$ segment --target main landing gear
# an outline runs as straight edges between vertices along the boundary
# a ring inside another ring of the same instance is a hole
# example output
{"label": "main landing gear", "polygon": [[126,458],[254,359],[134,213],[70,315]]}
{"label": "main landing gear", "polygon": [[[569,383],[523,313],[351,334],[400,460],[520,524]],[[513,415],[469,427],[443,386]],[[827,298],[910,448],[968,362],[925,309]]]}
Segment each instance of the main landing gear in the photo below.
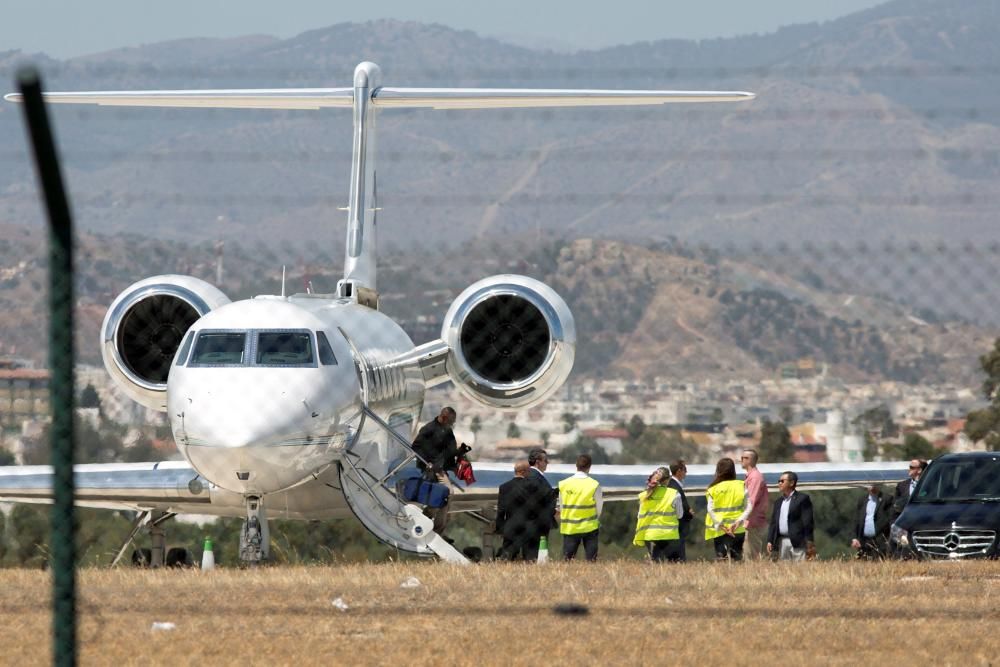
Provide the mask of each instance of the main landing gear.
{"label": "main landing gear", "polygon": [[112,563],[112,568],[118,565],[139,531],[145,528],[150,536],[151,548],[138,547],[133,551],[131,561],[134,566],[159,568],[164,566],[171,567],[187,567],[193,564],[190,552],[186,549],[178,547],[167,549],[164,524],[176,515],[172,512],[154,511],[143,511],[136,516],[131,530]]}

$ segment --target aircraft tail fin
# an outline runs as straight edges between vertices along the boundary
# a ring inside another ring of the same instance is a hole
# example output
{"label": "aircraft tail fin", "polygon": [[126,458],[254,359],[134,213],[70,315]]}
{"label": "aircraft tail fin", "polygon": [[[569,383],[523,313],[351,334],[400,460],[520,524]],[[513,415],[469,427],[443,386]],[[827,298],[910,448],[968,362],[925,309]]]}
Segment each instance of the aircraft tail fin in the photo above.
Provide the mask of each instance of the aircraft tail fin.
{"label": "aircraft tail fin", "polygon": [[[357,300],[361,294],[376,294],[358,302],[377,307],[375,240],[376,233],[375,194],[375,111],[383,108],[481,109],[658,105],[672,103],[736,102],[753,100],[754,93],[739,91],[689,91],[653,90],[446,88],[382,87],[380,67],[370,62],[362,62],[355,68],[353,87],[331,88],[70,92],[45,93],[47,102],[103,105],[107,106],[278,109],[352,108],[354,117],[351,178],[344,274],[336,289],[341,296]],[[21,102],[23,97],[17,93],[4,96],[7,101]]]}
{"label": "aircraft tail fin", "polygon": [[[44,98],[47,103],[68,104],[91,104],[105,106],[196,108],[283,109],[316,109],[334,107],[352,108],[354,93],[352,88],[306,88],[300,89],[251,89],[205,90],[111,91],[87,92],[59,92],[45,93]],[[4,100],[19,103],[23,101],[20,93],[5,95]]]}
{"label": "aircraft tail fin", "polygon": [[[620,90],[439,88],[415,88],[379,87],[372,92],[371,105],[378,108],[475,109],[592,106],[630,106],[676,103],[748,101],[756,97],[753,93],[738,91],[666,91]],[[294,89],[172,90],[140,91],[62,92],[44,93],[48,103],[114,106],[194,108],[289,109],[352,108],[355,91],[351,88],[302,88]],[[4,100],[19,103],[23,101],[19,92],[5,95]]]}

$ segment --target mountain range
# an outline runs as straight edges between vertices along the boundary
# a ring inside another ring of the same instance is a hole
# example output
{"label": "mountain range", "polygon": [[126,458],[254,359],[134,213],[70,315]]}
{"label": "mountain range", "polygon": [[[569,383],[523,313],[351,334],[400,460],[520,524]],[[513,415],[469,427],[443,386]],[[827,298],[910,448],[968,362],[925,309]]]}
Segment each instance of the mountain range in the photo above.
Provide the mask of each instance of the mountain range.
{"label": "mountain range", "polygon": [[[12,81],[15,68],[28,59],[41,66],[49,90],[348,86],[354,65],[365,59],[381,64],[386,85],[739,89],[758,93],[753,103],[642,108],[479,111],[388,110],[379,116],[379,226],[386,257],[449,258],[463,281],[516,238],[528,257],[555,246],[577,253],[577,241],[624,249],[624,261],[649,267],[649,276],[621,268],[618,282],[548,266],[548,275],[574,294],[582,322],[609,312],[636,324],[631,330],[605,333],[614,344],[583,356],[633,373],[647,367],[635,343],[657,331],[696,331],[709,342],[679,341],[657,363],[686,374],[698,365],[671,367],[666,359],[714,358],[709,370],[750,368],[761,374],[796,355],[823,358],[849,377],[924,378],[953,351],[974,358],[955,338],[967,334],[970,349],[999,326],[997,264],[1000,242],[993,213],[1000,202],[1000,91],[1000,46],[994,36],[1000,10],[993,0],[896,0],[834,21],[786,27],[769,34],[700,41],[664,40],[568,54],[526,49],[443,26],[389,20],[324,27],[285,40],[264,36],[172,41],[64,60],[0,49],[0,78]],[[214,241],[242,242],[248,268],[308,263],[339,272],[350,155],[349,112],[120,109],[52,107],[78,226],[99,244],[121,249],[101,270],[85,272],[102,298],[147,274],[151,265],[210,265]],[[9,239],[36,233],[41,218],[17,106],[0,103],[0,223]],[[0,302],[15,313],[37,278],[8,287],[2,278],[24,261],[12,240],[0,253]],[[689,286],[666,268],[687,257],[706,266],[717,284]],[[820,306],[846,302],[872,311],[861,318]],[[798,333],[788,339],[766,328],[775,321]],[[576,262],[578,272],[601,265]]]}

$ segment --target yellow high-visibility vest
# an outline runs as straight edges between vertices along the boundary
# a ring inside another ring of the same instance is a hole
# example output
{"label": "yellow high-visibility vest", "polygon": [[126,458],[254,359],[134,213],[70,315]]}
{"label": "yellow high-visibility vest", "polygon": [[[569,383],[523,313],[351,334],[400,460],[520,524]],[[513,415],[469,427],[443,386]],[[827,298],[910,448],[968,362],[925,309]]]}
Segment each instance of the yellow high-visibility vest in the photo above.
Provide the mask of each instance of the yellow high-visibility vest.
{"label": "yellow high-visibility vest", "polygon": [[560,506],[560,533],[568,535],[588,533],[598,529],[599,525],[595,495],[600,484],[594,479],[589,477],[582,478],[570,477],[559,482]]}
{"label": "yellow high-visibility vest", "polygon": [[675,489],[664,486],[657,486],[651,494],[644,492],[639,494],[640,507],[637,522],[636,533],[632,544],[643,546],[648,541],[676,540],[680,538],[679,527],[679,519],[673,505],[678,493]]}
{"label": "yellow high-visibility vest", "polygon": [[[706,492],[706,497],[711,497],[713,502],[713,512],[723,525],[733,525],[744,511],[745,507],[745,493],[744,482],[740,480],[729,480],[717,484],[709,488]],[[716,529],[710,515],[706,512],[705,533],[705,539],[710,540],[725,534],[723,530]],[[742,526],[735,530],[735,534],[745,533],[745,528]]]}

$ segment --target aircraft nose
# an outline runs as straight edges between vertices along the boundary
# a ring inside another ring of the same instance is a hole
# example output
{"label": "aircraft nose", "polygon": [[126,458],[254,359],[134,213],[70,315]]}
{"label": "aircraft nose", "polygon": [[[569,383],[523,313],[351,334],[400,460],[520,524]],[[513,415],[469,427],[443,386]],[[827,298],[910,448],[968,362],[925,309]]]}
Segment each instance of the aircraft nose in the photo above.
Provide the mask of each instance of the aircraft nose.
{"label": "aircraft nose", "polygon": [[309,385],[300,383],[293,386],[275,385],[272,378],[270,382],[258,382],[248,374],[241,378],[213,378],[211,385],[194,387],[180,404],[181,412],[173,417],[179,421],[181,439],[188,444],[227,448],[241,448],[274,443],[287,439],[295,439],[309,429],[317,412],[310,407]]}

